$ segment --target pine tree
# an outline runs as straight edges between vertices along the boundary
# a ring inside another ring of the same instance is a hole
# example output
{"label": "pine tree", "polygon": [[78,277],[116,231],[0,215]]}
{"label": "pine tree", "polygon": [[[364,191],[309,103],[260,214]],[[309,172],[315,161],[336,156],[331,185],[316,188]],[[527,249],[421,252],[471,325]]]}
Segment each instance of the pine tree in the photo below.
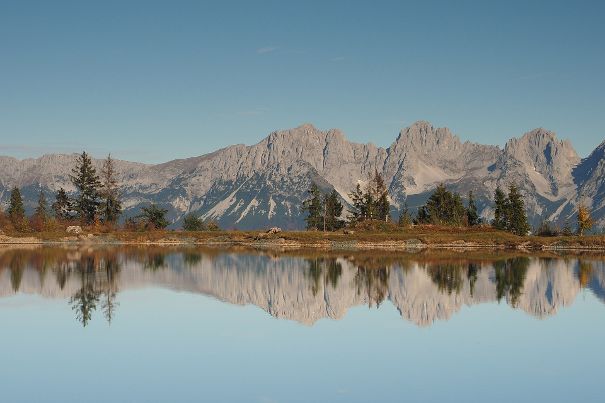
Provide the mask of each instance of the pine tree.
{"label": "pine tree", "polygon": [[19,188],[15,186],[11,192],[9,206],[7,210],[8,215],[10,220],[14,227],[18,230],[23,230],[25,227],[25,211],[22,197]]}
{"label": "pine tree", "polygon": [[508,198],[508,223],[507,230],[517,235],[523,236],[527,235],[530,229],[526,213],[523,199],[516,185],[514,184],[510,184]]}
{"label": "pine tree", "polygon": [[464,224],[466,217],[466,210],[463,205],[462,200],[459,194],[448,191],[444,184],[440,184],[429,198],[426,204],[419,210],[417,219],[419,223],[442,225],[455,225],[459,226]]}
{"label": "pine tree", "polygon": [[343,207],[338,194],[336,190],[332,190],[332,192],[324,197],[323,203],[324,207],[323,222],[324,230],[333,231],[340,229],[344,224],[340,217],[342,215]]}
{"label": "pine tree", "polygon": [[166,220],[165,215],[168,211],[167,209],[163,209],[152,203],[149,207],[143,207],[141,217],[144,221],[148,229],[163,229],[169,225],[169,222]]}
{"label": "pine tree", "polygon": [[114,162],[110,154],[109,154],[104,162],[101,172],[101,186],[100,195],[102,199],[100,209],[103,221],[110,224],[115,224],[121,214],[122,210],[121,202],[119,197],[119,193],[116,176]]}
{"label": "pine tree", "polygon": [[494,219],[492,222],[492,226],[498,229],[503,230],[507,229],[508,225],[507,219],[508,215],[508,200],[505,194],[499,186],[495,190],[494,198],[495,208],[494,215]]}
{"label": "pine tree", "polygon": [[480,221],[476,204],[473,196],[473,192],[469,190],[468,197],[468,204],[466,210],[467,222],[469,226],[474,226],[479,225]]}
{"label": "pine tree", "polygon": [[101,185],[95,169],[92,164],[91,159],[87,153],[83,152],[76,161],[76,165],[72,171],[71,179],[78,191],[78,196],[75,202],[75,206],[78,216],[83,223],[88,224],[94,223],[97,217],[100,203],[99,194],[99,189]]}
{"label": "pine tree", "polygon": [[307,216],[305,219],[307,226],[307,230],[323,230],[323,220],[324,208],[322,200],[322,196],[318,186],[314,183],[313,183],[308,191],[309,199],[305,200],[303,204],[303,211],[307,211]]}
{"label": "pine tree", "polygon": [[57,192],[55,197],[55,201],[52,205],[52,209],[57,220],[69,220],[71,217],[72,203],[66,192],[64,188],[60,188]]}
{"label": "pine tree", "polygon": [[589,210],[585,205],[580,204],[578,207],[577,219],[578,223],[578,231],[577,231],[580,236],[584,236],[584,231],[591,229],[594,223]]}

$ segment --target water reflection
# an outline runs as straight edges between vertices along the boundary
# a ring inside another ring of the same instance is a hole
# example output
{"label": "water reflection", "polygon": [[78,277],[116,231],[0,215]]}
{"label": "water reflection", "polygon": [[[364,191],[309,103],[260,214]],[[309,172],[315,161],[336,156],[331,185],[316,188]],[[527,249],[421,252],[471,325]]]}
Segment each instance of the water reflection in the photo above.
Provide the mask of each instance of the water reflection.
{"label": "water reflection", "polygon": [[539,318],[555,314],[559,308],[570,305],[584,287],[605,302],[605,259],[598,256],[527,256],[424,253],[413,255],[363,255],[359,254],[311,256],[300,253],[274,255],[266,253],[172,248],[109,247],[96,249],[64,249],[58,248],[0,249],[0,297],[7,297],[19,292],[67,300],[78,322],[85,328],[99,313],[110,325],[119,307],[118,292],[145,287],[156,286],[208,295],[232,304],[254,304],[276,317],[311,324],[322,318],[340,319],[351,307],[363,305],[376,309],[387,301],[393,304],[404,318],[420,326],[429,325],[437,320],[447,320],[462,307],[491,302],[503,303]]}

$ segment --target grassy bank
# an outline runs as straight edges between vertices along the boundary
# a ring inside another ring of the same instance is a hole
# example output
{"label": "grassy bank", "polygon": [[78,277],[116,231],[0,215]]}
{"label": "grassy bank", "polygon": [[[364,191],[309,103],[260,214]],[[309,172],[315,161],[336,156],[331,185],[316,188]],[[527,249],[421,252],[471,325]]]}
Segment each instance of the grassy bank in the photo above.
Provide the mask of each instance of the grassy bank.
{"label": "grassy bank", "polygon": [[22,233],[8,232],[0,234],[0,244],[64,243],[119,244],[187,244],[294,248],[310,248],[332,250],[350,249],[355,250],[377,249],[392,250],[415,248],[468,248],[544,250],[555,249],[605,249],[605,236],[561,236],[549,237],[527,236],[523,237],[486,227],[464,227],[460,228],[427,226],[417,226],[403,230],[381,231],[329,232],[289,231],[272,234],[256,231],[205,231],[197,232],[175,231],[151,231],[139,232],[99,230],[93,227],[84,229],[82,234],[78,235],[69,234],[61,230],[42,232]]}

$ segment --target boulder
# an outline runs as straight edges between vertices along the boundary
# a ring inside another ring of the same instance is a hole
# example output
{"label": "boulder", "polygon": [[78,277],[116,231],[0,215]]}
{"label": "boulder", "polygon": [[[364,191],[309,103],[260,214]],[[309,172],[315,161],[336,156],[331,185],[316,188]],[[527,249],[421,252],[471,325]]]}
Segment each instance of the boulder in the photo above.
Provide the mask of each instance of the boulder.
{"label": "boulder", "polygon": [[82,232],[82,228],[79,226],[69,226],[66,228],[66,232],[70,234],[81,234]]}

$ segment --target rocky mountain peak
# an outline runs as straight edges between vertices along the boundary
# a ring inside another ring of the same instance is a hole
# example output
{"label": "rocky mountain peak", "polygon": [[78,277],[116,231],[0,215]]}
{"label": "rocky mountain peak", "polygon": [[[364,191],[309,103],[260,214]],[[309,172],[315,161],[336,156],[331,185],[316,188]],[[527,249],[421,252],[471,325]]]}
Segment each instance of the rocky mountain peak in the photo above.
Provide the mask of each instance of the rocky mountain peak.
{"label": "rocky mountain peak", "polygon": [[542,128],[538,128],[524,134],[519,138],[513,138],[506,143],[505,149],[505,153],[523,162],[545,163],[549,165],[556,164],[562,161],[574,165],[578,163],[580,159],[574,148],[568,140],[559,140],[554,132]]}
{"label": "rocky mountain peak", "polygon": [[[301,229],[304,224],[304,214],[300,208],[311,182],[319,183],[324,190],[335,189],[348,202],[348,193],[358,181],[364,182],[376,169],[383,175],[389,187],[394,210],[406,203],[413,209],[423,204],[436,185],[443,182],[452,190],[465,195],[471,189],[481,202],[481,213],[489,219],[491,198],[496,185],[518,184],[526,198],[528,213],[533,223],[545,218],[562,222],[573,216],[573,202],[580,196],[590,199],[599,225],[605,224],[605,142],[582,163],[569,142],[558,140],[556,134],[540,127],[508,142],[504,150],[494,146],[463,142],[447,128],[437,128],[427,121],[418,121],[401,131],[396,141],[387,149],[369,144],[350,142],[338,129],[320,130],[307,122],[295,128],[273,132],[256,144],[230,146],[206,155],[154,165],[147,165],[115,160],[122,188],[126,217],[138,214],[142,206],[154,202],[169,210],[169,218],[177,228],[184,214],[191,212],[208,219],[216,219],[223,228],[255,229],[276,226],[289,229]],[[69,176],[77,155],[55,155],[21,160],[0,156],[0,203],[6,203],[12,186],[20,186],[29,212],[33,210],[41,187],[50,194],[61,186],[72,192]],[[94,160],[95,167],[100,168],[102,160]]]}
{"label": "rocky mountain peak", "polygon": [[403,147],[410,151],[426,153],[430,153],[442,150],[453,150],[461,147],[460,139],[456,136],[447,128],[436,128],[430,123],[426,121],[418,121],[401,131],[395,143],[395,148]]}

